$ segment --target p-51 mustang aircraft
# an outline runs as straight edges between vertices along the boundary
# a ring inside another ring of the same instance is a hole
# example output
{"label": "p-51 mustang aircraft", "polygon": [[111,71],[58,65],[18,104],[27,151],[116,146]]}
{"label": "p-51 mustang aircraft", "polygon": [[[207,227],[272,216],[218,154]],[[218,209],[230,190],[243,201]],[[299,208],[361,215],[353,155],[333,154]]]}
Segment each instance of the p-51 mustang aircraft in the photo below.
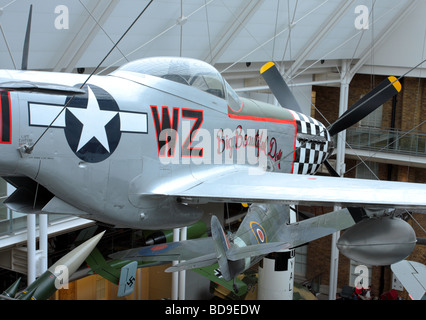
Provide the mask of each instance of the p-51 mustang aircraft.
{"label": "p-51 mustang aircraft", "polygon": [[[85,75],[28,71],[0,70],[1,122],[0,135],[0,175],[18,189],[4,202],[11,209],[26,213],[57,213],[77,215],[119,227],[150,229],[163,229],[189,225],[199,220],[204,213],[195,205],[210,202],[247,202],[256,204],[249,212],[241,229],[245,236],[236,235],[231,245],[216,218],[212,219],[213,241],[200,239],[214,245],[216,251],[197,260],[199,249],[191,256],[186,255],[187,263],[176,267],[181,269],[207,265],[218,261],[225,278],[230,279],[253,263],[258,257],[277,250],[295,246],[353,225],[365,215],[364,207],[397,208],[426,208],[425,184],[363,180],[334,177],[312,176],[324,162],[333,175],[337,175],[327,161],[333,149],[333,136],[355,123],[398,92],[401,87],[394,77],[390,77],[359,101],[328,128],[316,120],[303,114],[295,99],[273,63],[267,63],[260,71],[282,107],[238,97],[229,85],[213,67],[201,61],[186,58],[158,57],[130,62],[107,76],[92,76],[88,82]],[[287,229],[290,204],[342,205],[351,208]]]}
{"label": "p-51 mustang aircraft", "polygon": [[351,108],[327,130],[320,122],[301,113],[297,103],[273,64],[267,64],[261,74],[278,89],[281,107],[239,97],[213,67],[201,61],[183,58],[162,57],[143,59],[128,63],[107,76],[93,76],[80,88],[86,79],[86,75],[28,71],[0,70],[1,105],[0,175],[18,189],[4,202],[12,209],[27,213],[36,212],[73,214],[117,226],[146,229],[163,229],[188,225],[198,220],[203,213],[190,204],[210,202],[231,202],[339,205],[401,208],[426,207],[425,186],[420,184],[312,176],[332,153],[332,136],[361,119],[373,102],[377,106],[399,91],[400,85],[391,78]]}
{"label": "p-51 mustang aircraft", "polygon": [[[204,62],[188,58],[158,57],[129,62],[107,76],[99,76],[19,70],[0,70],[0,175],[17,189],[3,203],[15,211],[26,213],[53,213],[76,215],[115,226],[155,230],[186,226],[199,220],[204,214],[196,205],[209,202],[237,202],[252,203],[247,215],[236,234],[230,239],[225,234],[217,218],[212,216],[211,227],[212,237],[159,247],[153,246],[122,253],[123,257],[135,259],[145,256],[166,260],[188,259],[173,268],[177,270],[209,265],[218,262],[225,280],[231,279],[267,254],[285,248],[290,248],[349,227],[354,231],[341,241],[340,248],[350,256],[384,264],[403,259],[416,243],[412,233],[401,221],[384,216],[379,219],[369,219],[368,208],[426,208],[425,184],[402,183],[340,178],[327,161],[333,150],[333,137],[360,120],[400,91],[402,85],[391,76],[361,99],[328,128],[302,112],[290,90],[272,62],[263,65],[261,73],[281,107],[239,97],[215,68]],[[348,208],[298,222],[290,219],[290,204],[340,205]],[[22,67],[27,67],[31,14],[30,10]],[[333,177],[313,176],[322,164],[326,165]],[[378,244],[363,241],[367,235],[385,233]],[[399,241],[390,243],[385,253],[382,245],[392,238],[395,231],[400,233]]]}

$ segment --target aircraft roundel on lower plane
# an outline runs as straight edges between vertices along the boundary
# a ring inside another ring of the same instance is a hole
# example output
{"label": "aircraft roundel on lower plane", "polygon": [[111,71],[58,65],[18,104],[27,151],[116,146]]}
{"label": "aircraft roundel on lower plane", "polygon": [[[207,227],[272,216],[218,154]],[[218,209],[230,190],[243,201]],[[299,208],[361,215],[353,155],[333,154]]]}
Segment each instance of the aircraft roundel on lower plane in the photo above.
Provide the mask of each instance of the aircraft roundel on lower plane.
{"label": "aircraft roundel on lower plane", "polygon": [[264,228],[258,223],[254,221],[251,221],[250,224],[251,229],[258,243],[266,243],[267,241],[267,236]]}

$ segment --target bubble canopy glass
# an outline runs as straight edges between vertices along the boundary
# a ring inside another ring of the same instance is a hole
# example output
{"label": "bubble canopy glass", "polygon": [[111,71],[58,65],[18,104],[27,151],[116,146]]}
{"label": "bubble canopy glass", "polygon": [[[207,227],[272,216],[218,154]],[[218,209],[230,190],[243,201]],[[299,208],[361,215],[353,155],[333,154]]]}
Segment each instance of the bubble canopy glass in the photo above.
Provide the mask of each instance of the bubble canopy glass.
{"label": "bubble canopy glass", "polygon": [[[213,67],[207,63],[196,59],[175,57],[155,57],[137,60],[124,65],[117,70],[120,71],[128,71],[151,75],[187,85],[192,86],[221,98],[226,99],[225,85],[226,83],[218,71]],[[228,91],[230,89],[229,85],[226,85]]]}

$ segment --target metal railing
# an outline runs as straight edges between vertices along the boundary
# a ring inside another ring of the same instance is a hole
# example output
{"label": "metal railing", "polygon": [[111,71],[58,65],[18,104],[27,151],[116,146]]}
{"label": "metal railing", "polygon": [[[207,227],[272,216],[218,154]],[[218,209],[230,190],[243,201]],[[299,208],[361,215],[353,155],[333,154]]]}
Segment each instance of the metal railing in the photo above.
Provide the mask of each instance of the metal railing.
{"label": "metal railing", "polygon": [[347,130],[346,137],[347,142],[353,149],[374,150],[384,152],[396,153],[420,156],[426,156],[426,133],[413,131],[404,131],[396,129],[388,129],[369,127],[352,127]]}
{"label": "metal railing", "polygon": [[[7,196],[0,196],[0,237],[24,230],[27,228],[27,215],[21,213],[15,212],[7,208],[3,203]],[[58,214],[48,214],[48,223],[56,223],[64,219],[66,219],[70,216]],[[38,215],[36,215],[36,222],[38,225]]]}

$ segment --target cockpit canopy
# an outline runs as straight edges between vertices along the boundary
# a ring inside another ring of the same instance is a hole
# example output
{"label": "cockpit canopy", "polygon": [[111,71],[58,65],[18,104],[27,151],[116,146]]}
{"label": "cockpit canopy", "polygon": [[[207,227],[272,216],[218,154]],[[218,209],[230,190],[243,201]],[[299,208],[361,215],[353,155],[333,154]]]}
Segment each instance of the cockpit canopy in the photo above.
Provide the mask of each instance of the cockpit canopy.
{"label": "cockpit canopy", "polygon": [[141,73],[159,77],[195,87],[199,89],[215,95],[221,98],[225,98],[224,87],[222,77],[217,70],[205,62],[188,58],[164,57],[156,57],[154,58],[147,58],[134,61],[122,66],[119,70],[129,71]]}
{"label": "cockpit canopy", "polygon": [[151,58],[146,58],[130,62],[119,68],[118,71],[128,71],[155,76],[194,87],[223,99],[227,99],[230,105],[240,105],[239,98],[233,90],[216,69],[207,63],[196,59],[176,57],[155,57]]}

